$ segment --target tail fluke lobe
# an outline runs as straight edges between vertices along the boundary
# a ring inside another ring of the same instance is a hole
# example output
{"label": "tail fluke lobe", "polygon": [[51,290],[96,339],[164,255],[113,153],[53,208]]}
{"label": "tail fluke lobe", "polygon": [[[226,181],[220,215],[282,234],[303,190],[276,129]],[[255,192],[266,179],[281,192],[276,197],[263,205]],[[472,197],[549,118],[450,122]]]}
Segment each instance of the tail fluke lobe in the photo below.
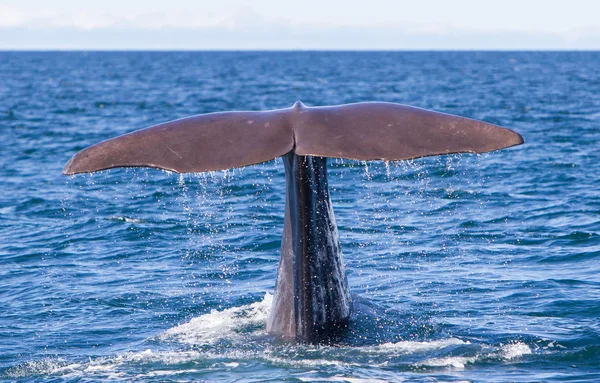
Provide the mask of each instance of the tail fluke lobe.
{"label": "tail fluke lobe", "polygon": [[301,111],[295,127],[296,139],[296,154],[345,158],[361,160],[383,160],[390,161],[464,152],[482,153],[522,144],[524,139],[514,131],[481,121],[466,118],[393,103],[372,102],[326,107],[309,108]]}
{"label": "tail fluke lobe", "polygon": [[288,109],[259,112],[231,112],[206,114],[165,123],[108,140],[85,149],[74,155],[63,170],[64,174],[91,172],[118,167],[154,167],[181,173],[220,170],[254,164],[270,160],[294,150],[299,155],[346,158],[362,160],[402,160],[428,156],[466,152],[481,153],[523,144],[522,136],[512,131],[489,123],[398,104],[373,102],[326,107],[306,108],[300,102]]}
{"label": "tail fluke lobe", "polygon": [[87,148],[75,154],[62,170],[65,175],[98,171],[118,167],[153,167],[182,173],[221,170],[264,162],[288,153],[293,147],[293,133],[282,111],[270,112],[233,112],[205,114],[173,121],[137,131],[105,141]]}

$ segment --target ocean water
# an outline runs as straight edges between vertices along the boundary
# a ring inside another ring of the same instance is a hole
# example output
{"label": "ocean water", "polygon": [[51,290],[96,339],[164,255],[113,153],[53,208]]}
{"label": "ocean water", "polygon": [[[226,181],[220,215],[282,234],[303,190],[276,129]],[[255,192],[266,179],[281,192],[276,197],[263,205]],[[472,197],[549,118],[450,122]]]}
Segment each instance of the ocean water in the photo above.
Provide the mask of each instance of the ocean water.
{"label": "ocean water", "polygon": [[[154,52],[0,52],[0,381],[81,382],[104,381],[170,382],[194,381],[259,382],[598,382],[600,373],[600,52]],[[72,177],[61,176],[62,167],[75,152],[104,139],[175,118],[223,110],[256,110],[289,107],[298,99],[310,106],[375,100],[397,102],[475,118],[512,128],[525,136],[525,145],[483,155],[457,155],[389,163],[330,160],[331,192],[356,307],[347,332],[338,346],[293,345],[270,337],[264,332],[275,280],[284,211],[284,181],[282,160],[224,172],[180,175],[151,169],[119,169]]]}

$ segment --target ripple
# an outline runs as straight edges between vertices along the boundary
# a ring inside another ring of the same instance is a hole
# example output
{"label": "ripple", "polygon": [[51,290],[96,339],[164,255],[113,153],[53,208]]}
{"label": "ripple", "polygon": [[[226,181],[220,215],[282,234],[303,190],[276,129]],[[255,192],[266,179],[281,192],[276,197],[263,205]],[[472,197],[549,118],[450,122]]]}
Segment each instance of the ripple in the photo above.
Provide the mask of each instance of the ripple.
{"label": "ripple", "polygon": [[[598,325],[599,167],[597,52],[0,52],[0,151],[0,239],[0,379],[30,381],[298,380],[311,381],[598,381],[600,377]],[[513,128],[525,135],[526,145],[483,155],[448,156],[390,163],[330,160],[331,192],[352,290],[361,297],[346,340],[336,347],[284,344],[264,334],[265,292],[273,293],[285,205],[285,186],[281,160],[233,171],[181,176],[147,169],[117,169],[79,177],[62,177],[61,168],[73,153],[104,139],[167,120],[207,112],[288,107],[297,99],[315,105],[374,100],[399,102],[482,119]]]}

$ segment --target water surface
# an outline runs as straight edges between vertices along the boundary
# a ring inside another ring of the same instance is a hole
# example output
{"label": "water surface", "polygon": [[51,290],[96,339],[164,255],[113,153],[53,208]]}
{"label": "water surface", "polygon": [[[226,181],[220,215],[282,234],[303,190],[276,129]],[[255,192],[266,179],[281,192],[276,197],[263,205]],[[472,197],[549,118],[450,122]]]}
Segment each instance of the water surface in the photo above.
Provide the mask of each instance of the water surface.
{"label": "water surface", "polygon": [[[125,52],[0,52],[0,370],[0,379],[8,381],[226,381],[443,382],[564,381],[595,382],[600,379],[600,146],[600,102],[599,53],[389,52],[271,52]],[[175,118],[223,110],[256,110],[289,107],[298,99],[310,106],[374,100],[397,102],[475,118],[513,128],[524,136],[526,145],[484,155],[449,156],[389,164],[330,160],[330,187],[356,307],[348,333],[337,347],[286,344],[268,336],[264,330],[274,286],[283,221],[285,185],[281,160],[225,172],[180,175],[149,169],[120,169],[73,177],[62,177],[61,168],[76,151],[107,138]]]}

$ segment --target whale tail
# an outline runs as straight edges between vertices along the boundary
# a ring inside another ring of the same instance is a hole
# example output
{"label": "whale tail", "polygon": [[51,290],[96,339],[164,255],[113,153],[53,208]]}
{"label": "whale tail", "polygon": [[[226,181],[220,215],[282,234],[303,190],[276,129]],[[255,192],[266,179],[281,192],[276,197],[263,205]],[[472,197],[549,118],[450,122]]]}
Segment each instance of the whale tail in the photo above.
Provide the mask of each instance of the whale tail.
{"label": "whale tail", "polygon": [[258,112],[230,112],[205,114],[168,122],[120,136],[89,147],[75,154],[62,170],[67,175],[122,167],[153,167],[181,173],[221,170],[268,161],[294,150],[299,155],[369,160],[395,161],[437,155],[467,152],[482,153],[522,144],[524,139],[516,132],[485,122],[398,104],[377,102],[351,104],[327,107],[306,107],[298,101],[292,108]]}
{"label": "whale tail", "polygon": [[166,123],[111,139],[85,149],[74,155],[62,171],[66,174],[89,172],[118,167],[155,167],[182,173],[225,169],[253,164],[284,156],[286,180],[286,208],[280,260],[272,309],[267,322],[267,332],[302,342],[327,342],[345,329],[350,313],[350,297],[342,254],[328,188],[327,173],[327,157],[390,161],[461,152],[486,152],[524,143],[522,137],[511,130],[483,122],[391,103],[365,103],[327,107],[307,108],[298,102],[292,108],[263,112],[232,112],[207,114]]}

